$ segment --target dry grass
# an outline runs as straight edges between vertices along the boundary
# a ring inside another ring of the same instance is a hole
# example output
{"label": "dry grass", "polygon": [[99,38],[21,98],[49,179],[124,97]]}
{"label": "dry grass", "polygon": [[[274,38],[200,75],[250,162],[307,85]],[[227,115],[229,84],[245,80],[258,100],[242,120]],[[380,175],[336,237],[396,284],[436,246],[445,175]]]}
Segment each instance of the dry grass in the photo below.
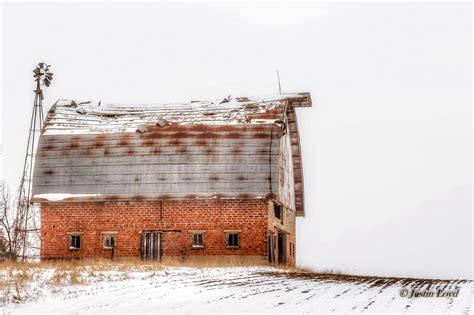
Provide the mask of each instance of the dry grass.
{"label": "dry grass", "polygon": [[[42,281],[42,285],[58,288],[70,285],[80,285],[94,282],[107,281],[116,281],[128,279],[131,272],[149,272],[151,277],[156,276],[158,271],[166,267],[181,267],[204,268],[245,266],[267,265],[260,257],[253,258],[234,256],[220,256],[214,257],[204,256],[202,257],[189,257],[183,261],[180,257],[166,257],[162,262],[152,261],[143,261],[138,258],[97,259],[63,260],[54,260],[37,262],[21,263],[6,261],[0,263],[0,292],[3,296],[0,301],[23,301],[25,297],[30,295],[28,292],[30,283],[35,281],[34,277],[35,273],[44,277],[48,274],[47,279],[37,280]],[[50,273],[45,273],[48,269]]]}
{"label": "dry grass", "polygon": [[0,280],[0,303],[9,302],[20,303],[38,294],[38,289],[30,287],[31,282],[35,279],[38,274],[38,270],[31,270],[25,265],[19,265],[14,267],[13,263],[10,268],[6,269],[4,274],[1,275]]}
{"label": "dry grass", "polygon": [[156,270],[161,268],[160,264],[143,262],[138,259],[129,259],[113,261],[106,259],[84,259],[82,260],[63,260],[47,261],[28,263],[19,263],[8,261],[0,263],[0,303],[5,303],[9,302],[18,303],[38,298],[41,294],[41,290],[51,286],[56,293],[63,287],[71,285],[81,285],[93,282],[124,280],[129,278],[129,272],[134,271],[145,271]]}
{"label": "dry grass", "polygon": [[183,261],[180,257],[165,257],[162,262],[161,265],[165,267],[181,267],[204,268],[232,267],[266,266],[270,265],[265,261],[265,260],[258,256],[252,256],[248,257],[237,256],[192,256]]}
{"label": "dry grass", "polygon": [[18,270],[23,269],[50,269],[66,271],[68,270],[85,269],[91,269],[96,271],[103,270],[116,270],[120,271],[128,270],[134,267],[147,269],[152,268],[159,268],[161,263],[153,262],[145,262],[138,259],[119,259],[115,260],[105,259],[81,259],[79,260],[53,260],[28,263],[6,262],[0,263],[0,271],[12,269]]}
{"label": "dry grass", "polygon": [[68,285],[81,285],[104,281],[119,281],[129,279],[132,272],[147,272],[146,278],[152,278],[158,275],[159,271],[167,267],[181,267],[204,268],[245,266],[266,265],[262,258],[232,257],[221,256],[215,257],[206,257],[190,257],[184,260],[180,257],[167,257],[163,262],[151,261],[143,261],[138,258],[96,259],[64,260],[55,260],[36,262],[20,263],[9,261],[0,262],[0,303],[14,302],[19,303],[38,298],[41,294],[42,289],[52,288],[53,292],[58,292]]}
{"label": "dry grass", "polygon": [[87,258],[75,260],[49,260],[38,262],[21,263],[9,261],[0,262],[0,271],[12,269],[29,269],[33,268],[62,270],[85,269],[97,271],[102,270],[112,270],[121,271],[136,270],[143,271],[160,269],[164,267],[182,267],[205,268],[226,267],[249,266],[269,266],[265,260],[258,256],[252,257],[245,257],[237,256],[192,256],[184,260],[180,257],[164,257],[162,262],[154,261],[144,261],[138,258],[117,258],[113,260],[96,258],[92,259]]}
{"label": "dry grass", "polygon": [[69,285],[73,285],[84,284],[88,283],[88,282],[85,277],[82,276],[80,270],[76,268],[77,269],[69,270],[61,270],[59,269],[55,270],[51,278],[49,279],[48,284],[56,286]]}

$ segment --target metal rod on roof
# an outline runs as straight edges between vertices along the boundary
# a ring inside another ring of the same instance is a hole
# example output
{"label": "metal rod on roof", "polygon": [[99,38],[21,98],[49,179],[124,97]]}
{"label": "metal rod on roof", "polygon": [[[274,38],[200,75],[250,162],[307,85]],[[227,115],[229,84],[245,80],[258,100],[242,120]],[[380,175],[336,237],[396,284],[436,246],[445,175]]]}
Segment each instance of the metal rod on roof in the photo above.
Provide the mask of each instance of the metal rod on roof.
{"label": "metal rod on roof", "polygon": [[282,93],[281,84],[280,79],[279,70],[277,70],[277,76],[278,80],[279,92],[280,96]]}

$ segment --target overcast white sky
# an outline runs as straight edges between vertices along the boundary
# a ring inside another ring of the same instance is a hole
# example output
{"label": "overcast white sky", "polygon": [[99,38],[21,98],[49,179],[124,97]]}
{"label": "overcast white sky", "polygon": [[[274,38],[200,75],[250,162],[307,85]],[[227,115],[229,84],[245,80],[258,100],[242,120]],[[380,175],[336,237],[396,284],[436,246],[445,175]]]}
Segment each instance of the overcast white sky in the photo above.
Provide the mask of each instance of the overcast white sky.
{"label": "overcast white sky", "polygon": [[2,16],[2,91],[1,136],[3,144],[3,176],[11,186],[20,180],[33,97],[32,70],[40,60],[50,63],[55,74],[52,87],[45,91],[45,110],[59,98],[92,99],[108,102],[159,102],[214,98],[227,95],[249,95],[274,94],[278,91],[275,70],[279,68],[284,92],[310,91],[313,99],[313,108],[298,110],[303,156],[307,216],[297,221],[297,257],[300,264],[317,269],[377,275],[455,278],[472,278],[471,147],[471,4],[387,3],[294,3],[236,4],[146,3],[4,4]]}

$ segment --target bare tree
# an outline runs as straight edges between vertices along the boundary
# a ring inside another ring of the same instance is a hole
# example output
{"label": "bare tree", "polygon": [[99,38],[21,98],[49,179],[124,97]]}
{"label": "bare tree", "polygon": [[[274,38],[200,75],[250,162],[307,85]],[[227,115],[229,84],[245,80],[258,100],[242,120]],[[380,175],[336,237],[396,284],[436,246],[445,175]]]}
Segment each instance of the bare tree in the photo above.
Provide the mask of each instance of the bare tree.
{"label": "bare tree", "polygon": [[[16,260],[22,251],[24,238],[27,232],[23,227],[25,221],[26,209],[26,202],[16,202],[7,186],[0,182],[0,259],[4,260],[5,259]],[[32,244],[26,244],[28,247]]]}

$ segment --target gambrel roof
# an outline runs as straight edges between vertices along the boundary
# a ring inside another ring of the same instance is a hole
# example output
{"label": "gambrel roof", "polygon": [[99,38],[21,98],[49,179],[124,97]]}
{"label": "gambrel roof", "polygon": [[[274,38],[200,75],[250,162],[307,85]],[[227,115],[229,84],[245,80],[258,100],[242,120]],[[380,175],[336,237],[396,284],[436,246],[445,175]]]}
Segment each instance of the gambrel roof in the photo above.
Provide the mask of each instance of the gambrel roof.
{"label": "gambrel roof", "polygon": [[312,106],[309,92],[262,97],[229,97],[214,101],[195,101],[179,104],[145,105],[125,105],[59,100],[48,113],[39,143],[35,165],[33,188],[33,202],[59,201],[63,202],[197,198],[274,198],[278,193],[278,158],[282,131],[287,125],[292,136],[292,153],[294,162],[296,211],[303,214],[303,193],[300,151],[294,108]]}

